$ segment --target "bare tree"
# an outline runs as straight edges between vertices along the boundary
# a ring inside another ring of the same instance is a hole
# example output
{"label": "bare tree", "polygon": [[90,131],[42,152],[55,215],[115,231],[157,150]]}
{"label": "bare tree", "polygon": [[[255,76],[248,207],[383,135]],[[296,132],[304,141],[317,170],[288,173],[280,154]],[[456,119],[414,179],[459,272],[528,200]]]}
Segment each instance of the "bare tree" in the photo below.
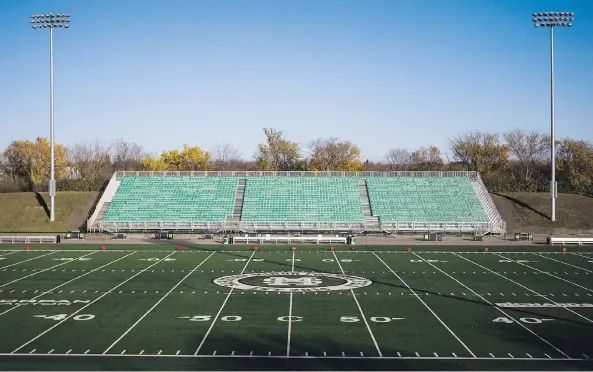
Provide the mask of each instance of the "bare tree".
{"label": "bare tree", "polygon": [[241,169],[244,162],[242,158],[241,154],[237,148],[232,145],[227,143],[216,145],[212,153],[212,161],[215,169],[223,171],[237,170]]}
{"label": "bare tree", "polygon": [[404,149],[392,148],[386,153],[385,160],[389,166],[391,170],[401,171],[406,170],[411,162],[411,154],[408,150]]}
{"label": "bare tree", "polygon": [[450,140],[450,148],[455,160],[467,165],[470,170],[488,174],[498,169],[502,168],[508,164],[508,148],[504,145],[500,144],[498,133],[488,133],[475,130],[464,134]]}
{"label": "bare tree", "polygon": [[81,178],[89,180],[97,178],[105,172],[110,170],[109,167],[111,164],[110,154],[111,146],[101,143],[98,139],[95,142],[84,144],[79,143],[69,147],[68,151],[69,159],[68,158],[71,174],[73,177],[75,175]]}
{"label": "bare tree", "polygon": [[128,142],[122,139],[117,139],[113,145],[112,158],[113,165],[115,171],[124,171],[126,170],[131,171],[140,169],[140,163],[145,156],[145,153],[140,145],[132,142]]}
{"label": "bare tree", "polygon": [[550,144],[550,135],[534,131],[530,132],[524,132],[518,128],[503,134],[503,136],[511,154],[515,156],[522,166],[524,170],[525,180],[529,180],[536,165],[540,162],[545,161],[545,157],[546,151]]}

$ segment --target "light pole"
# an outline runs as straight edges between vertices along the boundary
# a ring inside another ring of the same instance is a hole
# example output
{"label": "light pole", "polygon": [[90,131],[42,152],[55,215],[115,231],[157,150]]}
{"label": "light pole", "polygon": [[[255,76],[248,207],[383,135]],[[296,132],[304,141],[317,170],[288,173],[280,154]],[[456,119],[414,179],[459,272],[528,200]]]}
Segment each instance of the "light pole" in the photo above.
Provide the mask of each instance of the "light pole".
{"label": "light pole", "polygon": [[33,29],[44,28],[49,28],[50,34],[50,180],[49,184],[50,206],[50,221],[55,221],[55,198],[56,190],[54,166],[54,102],[53,63],[53,28],[68,28],[70,21],[70,14],[57,14],[49,13],[47,14],[35,14],[30,17],[31,18],[30,22]]}
{"label": "light pole", "polygon": [[551,209],[551,220],[555,221],[555,203],[557,196],[557,187],[555,173],[555,128],[554,105],[554,36],[553,29],[556,27],[572,27],[572,23],[574,20],[574,12],[545,12],[541,13],[532,13],[535,28],[544,27],[548,27],[550,30],[550,97],[551,109],[550,113],[551,127],[551,180],[550,187]]}

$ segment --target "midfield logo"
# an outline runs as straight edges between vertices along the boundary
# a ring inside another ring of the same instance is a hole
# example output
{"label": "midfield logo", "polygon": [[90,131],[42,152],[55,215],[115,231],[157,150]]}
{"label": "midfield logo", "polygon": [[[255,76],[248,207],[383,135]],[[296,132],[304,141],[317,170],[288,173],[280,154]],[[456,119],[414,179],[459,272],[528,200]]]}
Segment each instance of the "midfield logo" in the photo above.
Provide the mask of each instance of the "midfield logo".
{"label": "midfield logo", "polygon": [[310,277],[303,277],[292,279],[284,277],[269,277],[271,278],[264,279],[263,282],[268,285],[273,286],[287,286],[291,285],[300,286],[314,286],[322,284],[322,280],[318,278]]}
{"label": "midfield logo", "polygon": [[[347,290],[365,287],[371,285],[372,281],[361,277],[346,275],[325,273],[305,272],[269,272],[267,273],[259,273],[243,274],[227,276],[215,279],[213,282],[220,286],[241,290],[250,291],[277,292],[322,292]],[[341,282],[341,283],[329,285],[324,285],[328,280]],[[261,283],[261,285],[255,284],[247,284],[246,281],[253,283]]]}

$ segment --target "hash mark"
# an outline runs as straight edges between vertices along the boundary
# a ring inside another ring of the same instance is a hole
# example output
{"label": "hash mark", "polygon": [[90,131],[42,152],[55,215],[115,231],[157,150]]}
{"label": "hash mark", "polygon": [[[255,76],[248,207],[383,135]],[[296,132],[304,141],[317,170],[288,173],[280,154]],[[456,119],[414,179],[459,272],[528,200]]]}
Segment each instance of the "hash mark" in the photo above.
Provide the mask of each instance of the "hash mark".
{"label": "hash mark", "polygon": [[514,356],[510,353],[507,354],[512,358],[514,358]]}
{"label": "hash mark", "polygon": [[495,358],[494,354],[490,353],[488,354],[493,358]]}
{"label": "hash mark", "polygon": [[55,349],[51,349],[47,354],[51,354]]}
{"label": "hash mark", "polygon": [[326,356],[327,356],[327,354],[324,350],[323,355]]}
{"label": "hash mark", "polygon": [[434,353],[435,357],[439,357],[437,353],[435,351]]}
{"label": "hash mark", "polygon": [[145,350],[141,350],[139,354],[140,355],[142,355],[143,354]]}
{"label": "hash mark", "polygon": [[360,356],[364,356],[363,352],[360,352]]}
{"label": "hash mark", "polygon": [[212,355],[216,355],[217,351],[215,350]]}
{"label": "hash mark", "polygon": [[345,352],[342,352],[342,356],[344,357],[345,356]]}
{"label": "hash mark", "polygon": [[28,353],[31,354],[35,352],[37,350],[35,349],[32,350]]}
{"label": "hash mark", "polygon": [[533,358],[532,355],[531,355],[528,353],[525,354],[530,358]]}
{"label": "hash mark", "polygon": [[398,357],[401,357],[401,353],[398,351],[397,353]]}
{"label": "hash mark", "polygon": [[252,356],[253,355],[253,351],[250,351],[249,355]]}
{"label": "hash mark", "polygon": [[589,359],[589,356],[585,354],[581,354],[587,359]]}
{"label": "hash mark", "polygon": [[124,350],[120,353],[121,355],[125,354],[126,350]]}
{"label": "hash mark", "polygon": [[547,358],[551,359],[551,356],[547,354],[544,354]]}
{"label": "hash mark", "polygon": [[87,350],[83,353],[86,354],[91,351],[90,350],[90,349]]}
{"label": "hash mark", "polygon": [[181,350],[177,350],[176,354],[174,355],[179,355],[180,351]]}
{"label": "hash mark", "polygon": [[235,351],[232,351],[231,355],[235,355]]}
{"label": "hash mark", "polygon": [[73,349],[69,349],[65,354],[69,354],[72,350]]}
{"label": "hash mark", "polygon": [[162,350],[159,350],[157,354],[158,355],[160,355],[162,352]]}
{"label": "hash mark", "polygon": [[420,356],[418,352],[415,352],[415,354],[417,357],[421,357]]}
{"label": "hash mark", "polygon": [[452,353],[452,354],[455,358],[459,357],[455,354],[457,353]]}

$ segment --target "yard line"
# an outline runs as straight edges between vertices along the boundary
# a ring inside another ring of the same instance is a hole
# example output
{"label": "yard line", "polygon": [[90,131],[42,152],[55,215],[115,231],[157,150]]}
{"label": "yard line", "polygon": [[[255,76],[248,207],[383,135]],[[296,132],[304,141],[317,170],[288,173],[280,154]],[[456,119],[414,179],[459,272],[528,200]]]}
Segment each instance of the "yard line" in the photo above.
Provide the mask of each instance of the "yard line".
{"label": "yard line", "polygon": [[418,295],[398,274],[394,271],[374,252],[373,253],[388,269],[392,273],[405,285],[408,289],[432,314],[449,332],[475,359],[477,357],[471,350],[444,322]]}
{"label": "yard line", "polygon": [[553,259],[537,253],[531,253],[533,254],[547,259],[550,260],[561,263],[565,265],[569,266],[585,271],[589,273],[592,273],[593,271],[587,269],[574,265],[564,262],[560,260]]}
{"label": "yard line", "polygon": [[[194,353],[194,356],[198,354],[201,348],[204,344],[208,336],[225,306],[232,293],[234,289],[235,288],[231,288],[226,297],[218,312],[215,317],[207,331],[198,347]],[[253,251],[239,275],[243,274],[254,255],[256,251]]]}
{"label": "yard line", "polygon": [[[59,266],[67,264],[76,261],[74,260],[69,260],[71,261],[66,261],[62,263],[54,265],[54,266],[38,271],[35,272],[26,276],[19,278],[7,283],[0,285],[0,287],[3,287],[27,278],[49,270]],[[76,259],[85,257],[97,253],[97,251],[96,251],[89,253],[76,258]]]}
{"label": "yard line", "polygon": [[105,354],[112,348],[122,339],[138,324],[167,297],[182,283],[196,270],[210,258],[216,252],[214,251],[209,255],[184,277],[163,296],[149,309],[130,327],[116,340],[101,354]]}
{"label": "yard line", "polygon": [[533,293],[538,296],[543,298],[548,301],[553,303],[578,316],[588,321],[589,322],[593,323],[593,320],[592,320],[573,310],[565,306],[562,306],[556,302],[550,299],[544,295],[537,292],[521,284],[492,270],[477,263],[455,253],[453,253],[457,256],[463,259],[495,274]]}
{"label": "yard line", "polygon": [[12,354],[16,352],[24,347],[34,341],[74,316],[78,314],[78,313],[99,300],[124,284],[157,264],[163,261],[167,258],[176,253],[174,252],[161,259],[155,262],[146,268],[137,272],[137,273],[127,279],[109,290],[91,302],[82,307],[65,318],[43,332],[38,335],[17,348],[10,353]]}
{"label": "yard line", "polygon": [[500,308],[496,306],[482,296],[478,294],[472,289],[441,269],[430,262],[426,261],[425,259],[413,252],[412,253],[416,256],[435,268],[440,271],[447,276],[472,292],[482,299],[485,302],[501,313],[526,330],[534,336],[548,345],[569,359],[572,358],[566,354],[546,340],[538,335],[530,329],[507,313]]}
{"label": "yard line", "polygon": [[[120,258],[110,262],[102,266],[92,270],[88,272],[70,280],[59,285],[42,293],[34,297],[30,300],[34,300],[61,287],[89,274],[106,266],[110,265],[131,255],[136,253],[138,251],[135,251],[131,253]],[[18,305],[16,306],[8,309],[0,314],[0,316],[1,316],[23,305]]]}
{"label": "yard line", "polygon": [[493,252],[491,252],[491,254],[510,260],[515,263],[528,267],[532,269],[550,276],[563,281],[581,288],[590,292],[593,292],[593,290],[575,283],[571,281],[565,279],[554,275],[536,268],[520,262],[518,262],[506,257]]}
{"label": "yard line", "polygon": [[[593,257],[585,256],[580,254],[569,252],[569,254],[585,258],[590,259]],[[587,252],[586,254],[588,254]]]}
{"label": "yard line", "polygon": [[11,251],[13,252],[3,253],[5,254],[0,254],[0,258],[1,257],[7,256],[18,252],[16,251]]}
{"label": "yard line", "polygon": [[[369,325],[365,315],[360,305],[355,293],[353,289],[350,289],[350,290],[362,317],[364,321],[371,338],[377,350],[379,356],[382,357],[382,353]],[[336,263],[337,263],[343,275],[345,275],[344,271],[338,258],[335,252],[332,252]]]}
{"label": "yard line", "polygon": [[[127,354],[90,354],[88,349],[84,354],[68,354],[60,353],[45,354],[39,353],[35,354],[19,353],[12,354],[8,353],[0,353],[0,357],[26,357],[30,358],[41,357],[88,357],[95,358],[99,357],[110,358],[118,357],[125,358],[152,358],[156,357],[181,359],[185,358],[204,359],[222,359],[226,358],[241,359],[326,359],[330,360],[334,359],[345,360],[397,360],[401,359],[410,360],[478,360],[490,361],[494,360],[535,361],[566,361],[566,358],[550,358],[536,357],[532,358],[524,357],[479,357],[475,358],[471,357],[456,357],[442,356],[438,357],[430,356],[421,357],[411,356],[400,356],[396,357],[390,356],[381,357],[375,356],[365,356],[363,357],[355,355],[351,356],[332,355],[316,356],[291,356],[287,358],[285,355],[232,355],[227,354],[209,355],[181,355],[179,350],[174,354],[141,354],[143,355],[126,353]],[[590,359],[580,358],[574,358],[570,361],[590,361]]]}
{"label": "yard line", "polygon": [[1,267],[0,266],[0,270],[3,269],[13,266],[21,264],[29,261],[34,260],[50,255],[57,253],[59,251],[55,251],[53,252],[35,257],[25,260],[21,261],[11,264]]}
{"label": "yard line", "polygon": [[[287,347],[286,356],[289,356],[290,354],[291,331],[291,326],[293,299],[293,292],[291,291],[289,295],[290,296],[289,303],[289,313],[288,328],[287,343]],[[292,253],[292,259],[291,272],[294,272],[295,254],[294,250]]]}

